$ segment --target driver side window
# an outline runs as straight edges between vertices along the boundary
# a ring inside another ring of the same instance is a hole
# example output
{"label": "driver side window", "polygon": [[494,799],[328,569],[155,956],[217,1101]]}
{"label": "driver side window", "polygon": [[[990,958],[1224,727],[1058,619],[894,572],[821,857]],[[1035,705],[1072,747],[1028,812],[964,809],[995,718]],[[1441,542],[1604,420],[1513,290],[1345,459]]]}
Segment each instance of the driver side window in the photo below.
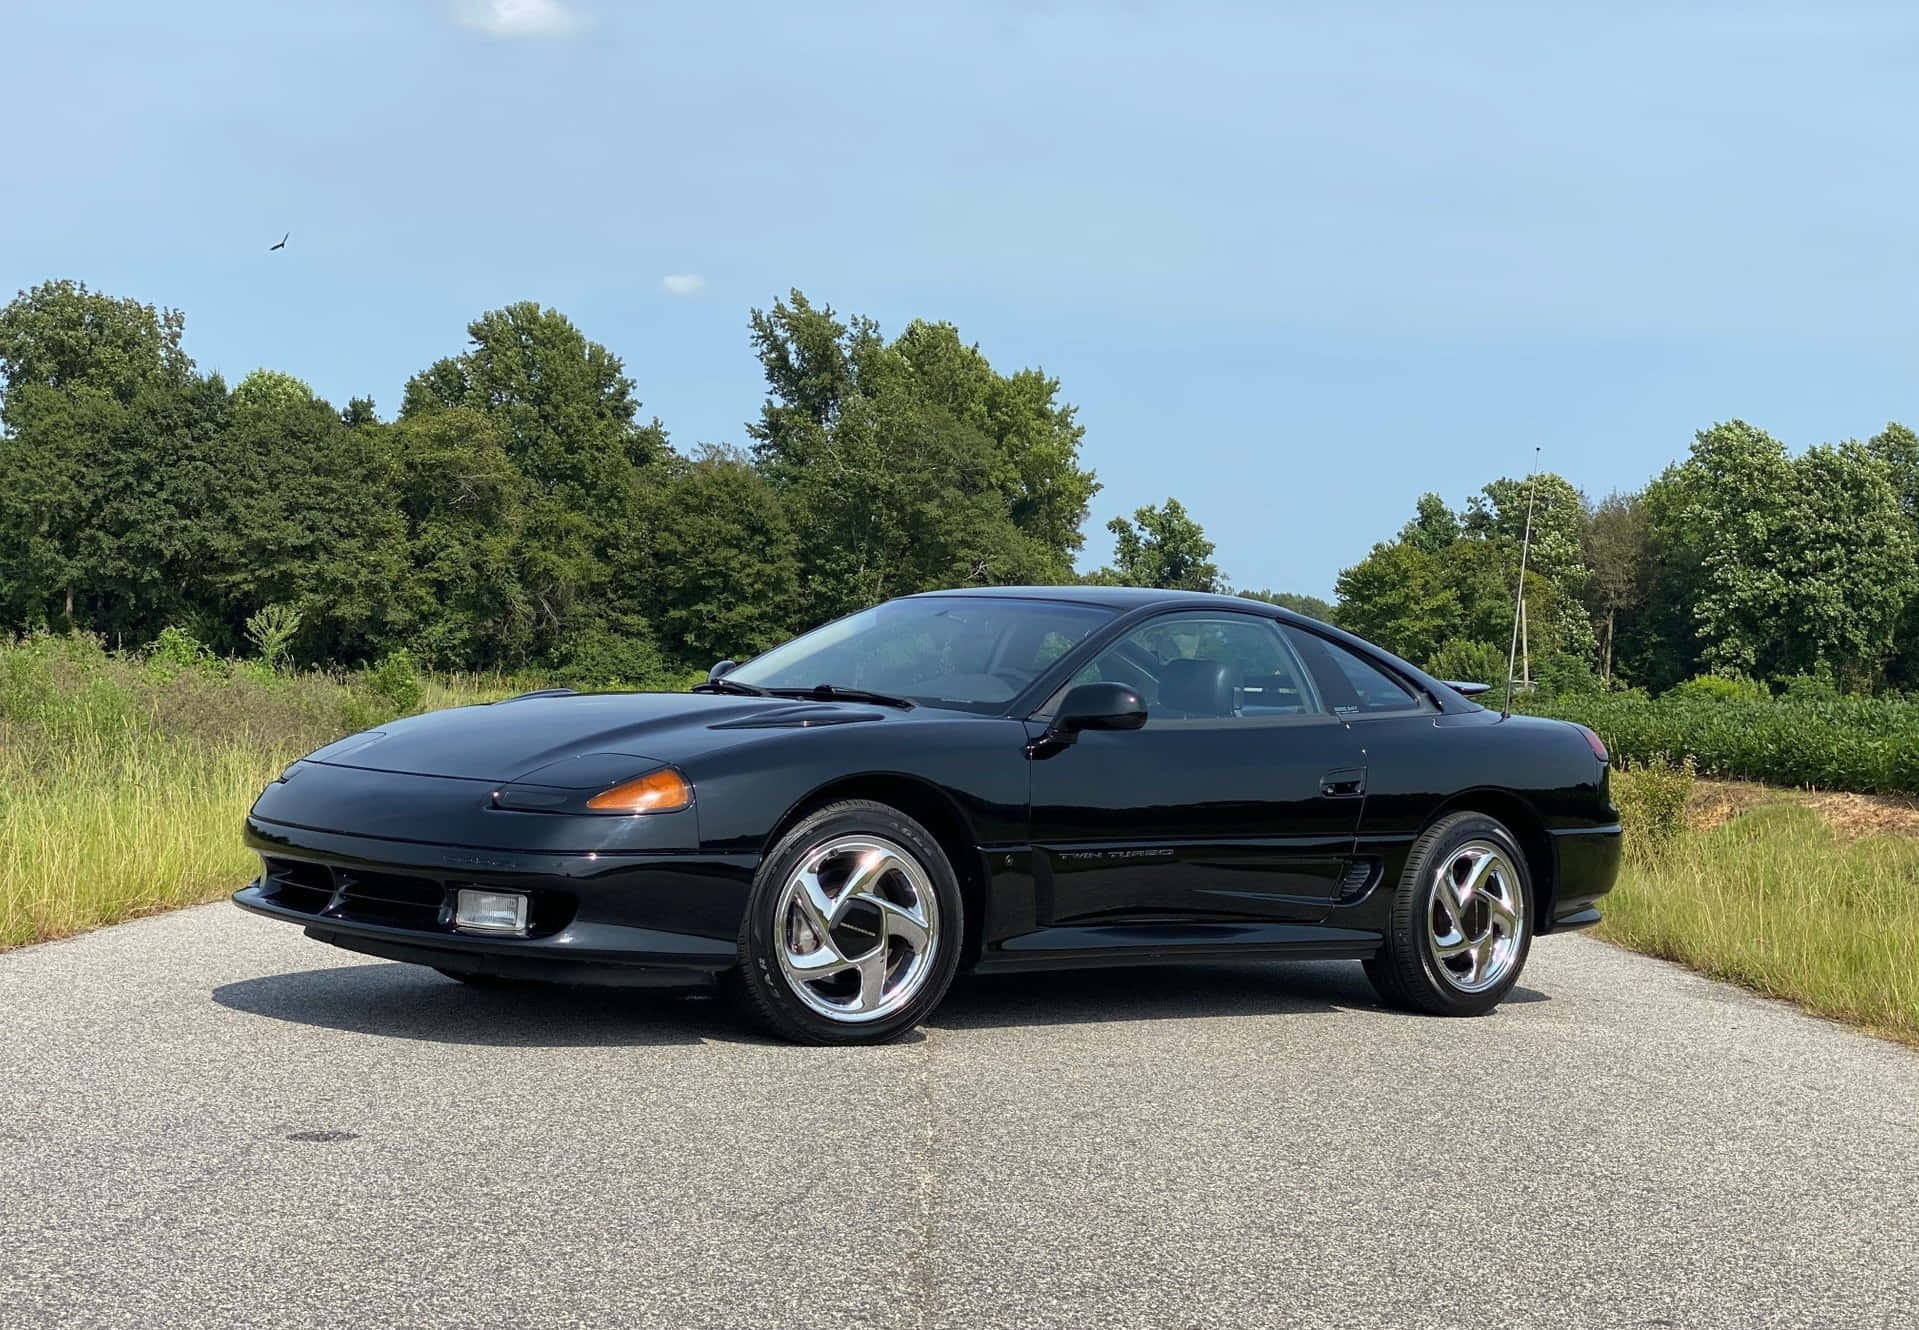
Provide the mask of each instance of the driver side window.
{"label": "driver side window", "polygon": [[1153,720],[1242,719],[1318,714],[1323,709],[1309,675],[1274,622],[1257,616],[1226,613],[1185,613],[1155,617],[1112,645],[1074,676],[1072,684],[1097,681],[1122,682],[1140,693]]}

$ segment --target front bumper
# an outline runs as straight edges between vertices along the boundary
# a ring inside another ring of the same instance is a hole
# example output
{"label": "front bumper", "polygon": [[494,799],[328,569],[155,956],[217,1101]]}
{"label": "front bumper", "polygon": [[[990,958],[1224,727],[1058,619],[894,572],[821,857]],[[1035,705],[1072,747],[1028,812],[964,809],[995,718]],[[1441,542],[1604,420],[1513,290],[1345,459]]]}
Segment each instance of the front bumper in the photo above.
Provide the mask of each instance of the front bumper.
{"label": "front bumper", "polygon": [[[314,831],[255,817],[247,819],[246,843],[263,857],[262,876],[233,894],[234,903],[254,913],[302,925],[310,936],[343,948],[403,961],[508,977],[627,984],[666,984],[704,981],[737,962],[737,937],[756,863],[754,857],[682,853],[520,853]],[[528,936],[475,935],[453,930],[451,905],[458,888],[475,886],[526,893],[532,901]]]}

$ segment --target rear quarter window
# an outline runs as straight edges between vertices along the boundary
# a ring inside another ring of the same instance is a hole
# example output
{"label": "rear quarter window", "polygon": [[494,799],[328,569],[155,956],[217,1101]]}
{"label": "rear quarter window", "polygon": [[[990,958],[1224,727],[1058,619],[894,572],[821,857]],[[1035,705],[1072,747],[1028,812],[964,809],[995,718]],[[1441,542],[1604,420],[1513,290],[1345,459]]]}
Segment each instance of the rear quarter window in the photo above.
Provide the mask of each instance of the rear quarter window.
{"label": "rear quarter window", "polygon": [[1371,715],[1416,712],[1425,707],[1418,693],[1395,676],[1341,646],[1312,633],[1287,625],[1283,630],[1312,669],[1335,715]]}

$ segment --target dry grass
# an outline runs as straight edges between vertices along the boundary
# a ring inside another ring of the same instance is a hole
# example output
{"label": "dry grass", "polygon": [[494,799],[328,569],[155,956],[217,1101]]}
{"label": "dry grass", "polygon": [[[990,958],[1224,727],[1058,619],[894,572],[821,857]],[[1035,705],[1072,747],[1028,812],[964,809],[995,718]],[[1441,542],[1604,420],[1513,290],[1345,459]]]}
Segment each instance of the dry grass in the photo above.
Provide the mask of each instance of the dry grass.
{"label": "dry grass", "polygon": [[1842,839],[1857,840],[1872,836],[1919,837],[1919,800],[1909,796],[1860,794],[1847,792],[1786,790],[1754,782],[1698,781],[1687,806],[1687,822],[1693,830],[1708,831],[1756,808],[1791,803],[1813,809]]}

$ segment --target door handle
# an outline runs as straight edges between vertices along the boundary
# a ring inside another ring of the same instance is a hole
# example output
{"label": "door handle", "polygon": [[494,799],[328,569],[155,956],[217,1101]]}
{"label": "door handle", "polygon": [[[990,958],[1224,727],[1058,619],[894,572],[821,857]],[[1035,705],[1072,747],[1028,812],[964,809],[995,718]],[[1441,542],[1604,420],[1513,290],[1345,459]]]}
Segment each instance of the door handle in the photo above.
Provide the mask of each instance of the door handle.
{"label": "door handle", "polygon": [[1333,798],[1356,797],[1363,795],[1365,784],[1365,773],[1363,768],[1351,768],[1332,771],[1323,776],[1320,783],[1320,789],[1323,796]]}

